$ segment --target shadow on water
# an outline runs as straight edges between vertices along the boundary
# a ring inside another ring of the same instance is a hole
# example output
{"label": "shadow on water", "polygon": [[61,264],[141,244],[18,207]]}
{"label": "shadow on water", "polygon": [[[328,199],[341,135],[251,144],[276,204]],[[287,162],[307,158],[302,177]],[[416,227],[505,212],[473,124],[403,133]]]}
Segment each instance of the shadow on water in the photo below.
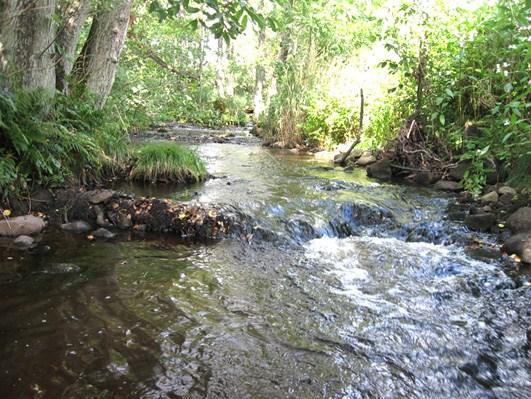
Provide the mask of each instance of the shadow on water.
{"label": "shadow on water", "polygon": [[444,397],[497,398],[530,397],[531,293],[527,277],[510,278],[496,258],[472,259],[463,248],[470,234],[459,222],[448,220],[445,210],[452,197],[440,197],[429,191],[369,181],[360,171],[349,174],[307,157],[297,157],[251,145],[205,144],[198,147],[215,179],[187,189],[176,187],[128,187],[141,195],[170,197],[178,200],[223,203],[252,217],[255,234],[246,240],[228,240],[207,245],[181,242],[167,235],[123,236],[113,242],[92,242],[60,233],[48,234],[40,244],[52,250],[25,253],[3,248],[0,257],[0,397],[9,398],[421,398]]}

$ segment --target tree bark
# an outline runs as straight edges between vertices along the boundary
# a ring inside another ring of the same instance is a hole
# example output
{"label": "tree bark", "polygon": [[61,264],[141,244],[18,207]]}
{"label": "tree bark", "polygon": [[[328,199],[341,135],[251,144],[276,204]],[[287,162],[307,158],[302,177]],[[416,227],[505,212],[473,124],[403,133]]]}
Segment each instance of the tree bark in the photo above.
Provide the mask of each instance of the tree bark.
{"label": "tree bark", "polygon": [[58,7],[59,14],[62,16],[62,24],[57,36],[56,43],[56,89],[67,94],[68,90],[68,84],[67,79],[72,71],[75,58],[76,49],[83,26],[89,15],[91,8],[92,0],[73,0]]}
{"label": "tree bark", "polygon": [[96,104],[99,108],[103,107],[112,88],[114,81],[121,52],[123,48],[128,27],[132,0],[122,0],[111,5],[107,3],[95,16],[86,42],[81,53],[76,62],[75,73],[80,82],[84,84],[87,90],[99,97]]}
{"label": "tree bark", "polygon": [[[7,78],[9,71],[9,65],[12,60],[12,54],[14,50],[15,42],[15,29],[17,2],[16,0],[0,0],[0,74]],[[0,79],[0,88],[8,88],[9,82],[5,79]]]}
{"label": "tree bark", "polygon": [[[255,82],[253,104],[254,111],[254,115],[257,119],[261,116],[265,109],[264,100],[264,88],[266,75],[266,71],[263,65],[261,64],[262,60],[259,60],[256,66],[255,73]],[[258,52],[260,55],[264,45],[265,39],[265,33],[264,29],[261,29],[258,38]]]}
{"label": "tree bark", "polygon": [[42,88],[54,93],[55,87],[54,52],[53,44],[55,37],[55,25],[53,21],[56,0],[3,0],[0,9],[2,10],[0,26],[2,49],[1,61],[2,71],[8,78],[11,83],[16,82],[25,88],[33,89]]}

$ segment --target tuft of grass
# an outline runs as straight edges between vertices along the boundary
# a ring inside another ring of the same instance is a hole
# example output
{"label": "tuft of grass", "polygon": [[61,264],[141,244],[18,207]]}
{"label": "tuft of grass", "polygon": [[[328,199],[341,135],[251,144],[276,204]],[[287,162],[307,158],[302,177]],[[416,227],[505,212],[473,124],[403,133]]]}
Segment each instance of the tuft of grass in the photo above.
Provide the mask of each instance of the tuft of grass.
{"label": "tuft of grass", "polygon": [[191,183],[203,181],[207,174],[205,165],[196,152],[181,146],[175,143],[165,142],[155,142],[142,145],[138,147],[133,151],[132,158],[132,168],[130,172],[130,179],[137,180],[155,182],[164,182]]}

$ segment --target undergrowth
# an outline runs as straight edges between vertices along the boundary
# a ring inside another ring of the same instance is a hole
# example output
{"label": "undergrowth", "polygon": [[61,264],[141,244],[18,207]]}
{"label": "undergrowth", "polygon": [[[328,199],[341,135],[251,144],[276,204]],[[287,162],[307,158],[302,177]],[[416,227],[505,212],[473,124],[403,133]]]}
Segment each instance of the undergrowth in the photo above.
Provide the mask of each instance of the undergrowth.
{"label": "undergrowth", "polygon": [[78,100],[57,95],[53,99],[46,91],[36,90],[18,90],[11,92],[3,90],[0,94],[0,198],[5,200],[9,196],[15,196],[29,193],[36,187],[56,187],[68,183],[85,184],[97,180],[105,173],[119,167],[127,157],[129,140],[127,133],[129,123],[123,120],[112,104],[103,110],[97,110],[89,99]]}

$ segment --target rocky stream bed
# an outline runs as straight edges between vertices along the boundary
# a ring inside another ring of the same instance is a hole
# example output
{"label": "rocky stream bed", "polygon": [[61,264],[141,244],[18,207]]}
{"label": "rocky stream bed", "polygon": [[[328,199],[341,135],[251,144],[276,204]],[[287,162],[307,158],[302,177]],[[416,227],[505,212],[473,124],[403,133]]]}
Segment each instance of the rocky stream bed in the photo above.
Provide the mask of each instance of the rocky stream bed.
{"label": "rocky stream bed", "polygon": [[[3,239],[0,249],[0,351],[0,393],[2,397],[71,398],[410,398],[525,398],[530,396],[531,292],[529,269],[500,254],[500,240],[509,239],[509,230],[526,235],[525,216],[509,217],[525,205],[518,202],[519,195],[498,185],[477,203],[458,193],[367,178],[364,168],[345,169],[306,155],[264,148],[244,130],[212,133],[172,126],[148,136],[152,139],[172,139],[195,147],[204,159],[213,178],[191,187],[122,184],[106,190],[54,192],[53,207],[40,210],[36,201],[31,210],[48,214],[47,233],[33,236],[34,242],[14,243],[12,238]],[[494,214],[487,227],[470,225],[474,215]],[[46,227],[39,218],[32,220],[36,230]],[[510,193],[511,201],[500,199]]]}

